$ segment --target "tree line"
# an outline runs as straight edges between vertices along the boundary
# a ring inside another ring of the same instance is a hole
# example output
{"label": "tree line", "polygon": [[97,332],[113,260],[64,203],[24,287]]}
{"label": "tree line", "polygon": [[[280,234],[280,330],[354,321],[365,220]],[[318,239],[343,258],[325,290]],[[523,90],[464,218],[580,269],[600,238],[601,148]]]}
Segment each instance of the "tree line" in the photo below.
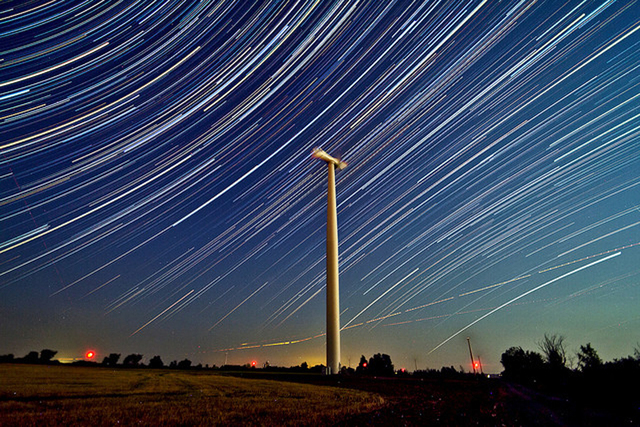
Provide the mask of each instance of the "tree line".
{"label": "tree line", "polygon": [[[238,365],[224,365],[220,367],[199,364],[193,365],[192,361],[186,358],[180,361],[175,360],[166,365],[159,355],[153,356],[146,365],[142,361],[144,355],[135,353],[130,354],[121,359],[121,353],[111,353],[105,356],[101,363],[84,359],[71,362],[70,365],[94,366],[140,368],[144,367],[155,369],[167,368],[184,369],[209,369],[232,370],[260,369],[267,371],[277,371],[322,373],[324,368],[322,364],[310,367],[305,361],[298,366],[284,367],[272,366],[266,361],[261,368],[257,367],[255,362]],[[345,375],[392,376],[398,373],[404,374],[404,370],[396,371],[389,355],[378,353],[367,360],[364,355],[360,358],[360,363],[356,369],[346,367],[342,367],[341,373]],[[16,357],[12,354],[0,355],[0,363],[54,364],[62,363],[54,358],[58,351],[44,349],[40,352],[32,351],[23,357]]]}
{"label": "tree line", "polygon": [[540,352],[525,350],[521,347],[512,347],[506,350],[501,356],[501,363],[504,368],[501,377],[525,385],[541,387],[557,387],[565,385],[569,382],[579,380],[600,381],[604,378],[620,379],[640,375],[640,346],[635,347],[633,355],[604,362],[590,343],[581,345],[573,358],[567,350],[564,336],[556,334],[545,334],[542,340],[537,343]]}
{"label": "tree line", "polygon": [[[253,370],[280,371],[298,372],[319,373],[323,372],[324,365],[309,366],[305,361],[300,366],[285,367],[271,366],[267,360],[261,367],[256,366],[256,362],[246,363],[242,365],[224,365],[219,367],[215,365],[210,366],[207,364],[203,366],[201,363],[195,364],[190,360],[186,358],[182,360],[173,360],[169,364],[165,364],[160,356],[156,355],[150,358],[147,364],[143,363],[143,354],[133,353],[128,355],[123,358],[121,353],[111,353],[103,358],[102,362],[84,359],[78,360],[68,363],[69,365],[84,366],[98,366],[119,368],[184,369],[206,369],[232,371]],[[31,351],[22,357],[17,357],[13,354],[8,354],[0,355],[0,363],[37,364],[53,365],[62,363],[54,358],[58,352],[50,349],[44,349],[39,352],[35,351]]]}
{"label": "tree line", "polygon": [[504,368],[501,377],[508,382],[523,385],[538,392],[559,398],[565,401],[579,403],[583,407],[604,408],[611,413],[617,414],[624,419],[631,420],[640,416],[640,394],[635,390],[640,379],[640,346],[636,346],[633,355],[604,362],[590,342],[580,346],[573,356],[567,350],[564,337],[556,334],[550,335],[545,334],[543,339],[537,343],[539,351],[525,350],[521,347],[511,347],[502,354],[501,361]]}
{"label": "tree line", "polygon": [[[640,345],[634,349],[634,355],[608,362],[604,362],[590,343],[580,346],[574,357],[570,356],[567,350],[564,337],[556,334],[545,334],[542,340],[536,343],[540,351],[525,350],[518,346],[511,347],[502,353],[500,361],[504,369],[501,374],[501,378],[524,385],[541,388],[559,388],[586,381],[600,383],[604,381],[631,378],[640,379]],[[219,367],[199,364],[195,365],[187,358],[165,364],[159,355],[152,356],[146,365],[142,362],[143,354],[131,353],[121,360],[121,353],[111,353],[100,362],[85,360],[78,360],[71,363],[78,365],[117,367],[134,367],[192,369],[206,368],[217,369],[257,369],[300,372],[321,372],[325,365],[318,365],[311,367],[305,362],[298,366],[286,367],[269,366],[269,362],[265,362],[261,369],[256,367],[255,362],[242,365],[226,365]],[[378,353],[367,359],[363,354],[356,369],[342,366],[341,374],[386,377],[399,375],[404,376],[450,378],[472,375],[461,367],[458,371],[454,366],[437,369],[417,370],[409,374],[404,369],[396,370],[389,354]],[[0,363],[59,364],[54,358],[58,351],[44,349],[39,352],[31,351],[23,357],[16,357],[12,354],[0,355]]]}
{"label": "tree line", "polygon": [[[111,353],[103,359],[102,363],[86,360],[77,360],[69,364],[75,365],[97,366],[118,367],[138,367],[161,368],[169,367],[170,368],[186,369],[194,367],[202,368],[201,364],[192,367],[192,362],[188,359],[184,359],[180,361],[172,361],[169,365],[165,365],[160,356],[155,356],[150,359],[148,365],[142,364],[143,355],[135,353],[125,356],[121,363],[119,363],[121,356],[119,353]],[[44,349],[39,352],[35,351],[31,351],[23,357],[16,357],[12,354],[0,355],[0,363],[16,363],[39,364],[58,364],[62,363],[54,358],[58,351],[48,349]]]}

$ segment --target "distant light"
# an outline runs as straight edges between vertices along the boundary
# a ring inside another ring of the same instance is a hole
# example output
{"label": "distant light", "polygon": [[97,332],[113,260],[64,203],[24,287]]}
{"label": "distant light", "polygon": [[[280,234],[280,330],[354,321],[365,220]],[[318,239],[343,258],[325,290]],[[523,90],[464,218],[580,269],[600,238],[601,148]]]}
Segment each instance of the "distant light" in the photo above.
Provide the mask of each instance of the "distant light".
{"label": "distant light", "polygon": [[254,367],[256,367],[257,363],[258,362],[254,360],[254,361],[251,362],[251,366]]}
{"label": "distant light", "polygon": [[367,363],[365,361],[362,366],[365,368],[367,367]]}
{"label": "distant light", "polygon": [[91,350],[90,350],[86,352],[85,357],[87,359],[93,359],[95,356],[95,352]]}

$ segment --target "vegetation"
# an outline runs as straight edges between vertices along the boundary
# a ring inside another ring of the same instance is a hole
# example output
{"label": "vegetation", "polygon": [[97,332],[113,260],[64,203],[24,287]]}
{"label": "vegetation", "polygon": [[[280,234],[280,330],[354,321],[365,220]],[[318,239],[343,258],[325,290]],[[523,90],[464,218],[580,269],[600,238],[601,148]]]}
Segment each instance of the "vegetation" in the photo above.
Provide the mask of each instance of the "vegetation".
{"label": "vegetation", "polygon": [[557,335],[546,335],[537,345],[542,353],[524,350],[520,347],[511,347],[502,354],[501,361],[504,368],[502,375],[504,379],[526,386],[536,391],[579,402],[585,407],[597,408],[622,415],[628,420],[640,417],[640,399],[637,393],[631,391],[640,380],[640,350],[636,347],[634,355],[604,363],[590,343],[580,346],[576,356],[578,361],[577,368],[570,368],[564,337]]}
{"label": "vegetation", "polygon": [[157,356],[152,357],[149,362],[149,367],[153,369],[159,369],[164,367],[164,363],[162,362],[161,357],[157,355]]}
{"label": "vegetation", "polygon": [[60,363],[52,358],[57,354],[57,352],[49,349],[43,349],[40,353],[33,351],[29,352],[28,354],[21,358],[17,358],[12,354],[0,355],[0,363],[19,363],[42,364],[55,364]]}
{"label": "vegetation", "polygon": [[332,424],[351,415],[374,410],[383,406],[384,402],[379,396],[362,391],[265,380],[252,380],[218,375],[198,370],[182,371],[130,369],[116,369],[100,367],[62,366],[44,366],[5,364],[0,366],[0,418],[5,425],[114,425],[118,424],[173,425],[319,425]]}
{"label": "vegetation", "polygon": [[355,373],[362,375],[377,376],[381,376],[386,377],[395,375],[394,366],[389,355],[377,353],[372,356],[367,363],[366,358],[362,355],[358,366],[356,369]]}
{"label": "vegetation", "polygon": [[78,361],[70,366],[62,366],[54,358],[57,352],[53,350],[32,351],[20,358],[9,355],[0,355],[0,403],[0,420],[10,425],[73,424],[99,419],[104,424],[126,423],[165,424],[293,424],[300,425],[335,423],[350,424],[393,423],[400,413],[408,425],[436,423],[465,424],[471,420],[493,424],[528,424],[532,420],[541,425],[563,421],[571,425],[619,425],[640,421],[640,396],[630,392],[640,379],[640,348],[635,348],[633,356],[604,362],[590,343],[579,346],[574,356],[570,356],[564,336],[546,334],[537,344],[538,352],[512,346],[501,355],[502,380],[494,380],[450,367],[412,372],[396,371],[389,355],[378,353],[367,359],[363,354],[356,369],[343,368],[340,376],[322,377],[323,365],[310,367],[307,363],[287,368],[265,364],[259,369],[253,364],[205,368],[186,359],[165,364],[159,355],[151,357],[146,366],[140,353],[128,355],[119,363],[121,355],[113,352],[101,362]]}
{"label": "vegetation", "polygon": [[123,363],[124,366],[133,367],[139,366],[141,361],[143,357],[143,355],[139,354],[131,354],[127,356],[124,358]]}

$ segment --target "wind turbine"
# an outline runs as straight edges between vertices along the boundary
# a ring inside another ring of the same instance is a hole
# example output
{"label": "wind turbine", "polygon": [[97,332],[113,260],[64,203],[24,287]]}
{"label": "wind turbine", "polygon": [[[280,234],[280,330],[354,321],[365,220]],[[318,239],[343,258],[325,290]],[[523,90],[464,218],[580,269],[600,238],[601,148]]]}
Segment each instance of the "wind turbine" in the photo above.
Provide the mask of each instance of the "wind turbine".
{"label": "wind turbine", "polygon": [[314,148],[312,157],[325,161],[328,166],[327,216],[326,261],[326,285],[327,291],[326,314],[327,329],[326,333],[327,341],[327,374],[338,374],[340,367],[340,356],[339,283],[337,215],[335,181],[335,169],[344,169],[347,164],[331,156],[319,148]]}

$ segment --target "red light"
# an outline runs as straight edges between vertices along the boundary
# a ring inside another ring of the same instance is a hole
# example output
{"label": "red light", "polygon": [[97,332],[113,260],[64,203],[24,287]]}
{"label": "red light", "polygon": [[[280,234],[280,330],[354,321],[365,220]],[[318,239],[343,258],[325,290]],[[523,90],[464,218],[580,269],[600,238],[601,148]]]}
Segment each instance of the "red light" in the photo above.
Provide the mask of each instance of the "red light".
{"label": "red light", "polygon": [[364,369],[365,368],[367,367],[367,363],[365,361],[363,364]]}
{"label": "red light", "polygon": [[85,357],[85,358],[90,359],[94,358],[95,356],[95,352],[90,350],[86,352]]}
{"label": "red light", "polygon": [[257,363],[255,360],[251,362],[251,366],[254,367],[258,364]]}

